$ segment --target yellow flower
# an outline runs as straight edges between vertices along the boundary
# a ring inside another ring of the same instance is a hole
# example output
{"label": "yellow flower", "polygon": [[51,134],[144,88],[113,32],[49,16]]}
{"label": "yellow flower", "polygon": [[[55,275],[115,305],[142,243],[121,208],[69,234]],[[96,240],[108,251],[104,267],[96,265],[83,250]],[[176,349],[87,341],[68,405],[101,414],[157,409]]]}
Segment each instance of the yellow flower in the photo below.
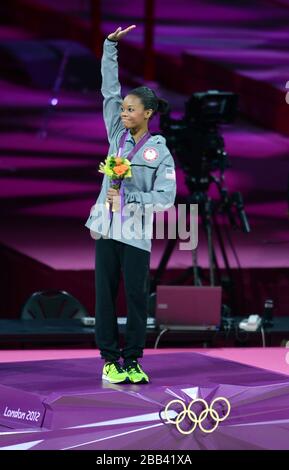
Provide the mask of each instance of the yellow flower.
{"label": "yellow flower", "polygon": [[116,157],[113,155],[109,155],[105,160],[105,162],[101,162],[99,166],[99,172],[105,174],[111,179],[120,179],[127,178],[132,176],[131,169],[131,163],[128,159],[120,157]]}

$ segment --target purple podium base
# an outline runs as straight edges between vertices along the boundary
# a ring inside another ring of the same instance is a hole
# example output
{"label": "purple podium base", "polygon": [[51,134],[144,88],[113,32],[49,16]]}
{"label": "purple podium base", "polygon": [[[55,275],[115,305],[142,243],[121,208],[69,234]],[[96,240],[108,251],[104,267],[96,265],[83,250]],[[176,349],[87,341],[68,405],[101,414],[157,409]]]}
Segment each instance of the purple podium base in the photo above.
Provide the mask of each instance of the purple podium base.
{"label": "purple podium base", "polygon": [[[226,360],[210,357],[200,353],[177,353],[155,354],[144,358],[141,362],[152,379],[149,385],[104,385],[100,379],[102,361],[97,358],[8,363],[1,364],[0,413],[0,449],[71,450],[115,450],[136,450],[258,449],[289,449],[289,377],[262,369]],[[165,407],[173,400],[177,400],[169,406],[165,414]],[[220,398],[224,398],[230,403],[230,411],[226,401]],[[196,399],[205,400],[192,403]]]}

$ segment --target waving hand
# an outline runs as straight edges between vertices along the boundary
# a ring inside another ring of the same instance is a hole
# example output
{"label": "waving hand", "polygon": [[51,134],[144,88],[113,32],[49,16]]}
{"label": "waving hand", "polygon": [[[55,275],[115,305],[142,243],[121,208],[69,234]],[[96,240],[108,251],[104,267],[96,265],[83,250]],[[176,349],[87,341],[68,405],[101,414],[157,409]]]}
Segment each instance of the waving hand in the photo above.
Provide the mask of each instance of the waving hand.
{"label": "waving hand", "polygon": [[108,35],[108,39],[115,41],[118,41],[130,31],[137,27],[135,26],[137,25],[132,25],[126,28],[127,29],[122,30],[122,27],[118,27],[114,32]]}

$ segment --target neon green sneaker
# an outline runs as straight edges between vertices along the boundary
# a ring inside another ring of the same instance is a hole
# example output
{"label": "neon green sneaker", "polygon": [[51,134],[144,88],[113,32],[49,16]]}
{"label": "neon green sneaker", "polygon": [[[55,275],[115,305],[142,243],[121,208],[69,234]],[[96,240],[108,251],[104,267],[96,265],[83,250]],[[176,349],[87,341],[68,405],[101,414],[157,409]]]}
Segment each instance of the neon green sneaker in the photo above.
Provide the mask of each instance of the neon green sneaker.
{"label": "neon green sneaker", "polygon": [[129,375],[128,375],[127,371],[123,368],[121,366],[116,360],[115,362],[109,362],[104,365],[102,375],[102,380],[115,384],[122,383],[130,383]]}
{"label": "neon green sneaker", "polygon": [[140,364],[136,360],[130,362],[126,365],[124,367],[128,374],[130,382],[134,384],[144,384],[149,383],[149,378],[147,374],[143,371]]}

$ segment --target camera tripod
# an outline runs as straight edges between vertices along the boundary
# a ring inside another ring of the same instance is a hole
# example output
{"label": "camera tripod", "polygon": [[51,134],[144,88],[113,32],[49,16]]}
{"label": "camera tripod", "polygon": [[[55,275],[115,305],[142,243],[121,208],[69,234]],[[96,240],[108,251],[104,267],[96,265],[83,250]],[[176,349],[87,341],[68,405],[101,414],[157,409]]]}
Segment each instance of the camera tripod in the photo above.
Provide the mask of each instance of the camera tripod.
{"label": "camera tripod", "polygon": [[[226,215],[233,229],[241,228],[243,232],[250,233],[250,227],[244,209],[241,193],[237,192],[230,195],[225,187],[222,186],[222,181],[213,175],[210,175],[210,182],[214,182],[217,186],[220,196],[220,200],[216,201],[211,199],[206,191],[194,191],[187,199],[187,204],[198,204],[198,210],[201,224],[205,234],[208,252],[209,268],[209,282],[210,286],[221,285],[228,291],[228,297],[229,303],[236,312],[234,285],[232,271],[226,250],[225,241],[217,217],[218,213]],[[203,285],[203,273],[201,268],[198,264],[198,248],[191,250],[192,258],[192,265],[185,272],[172,282],[172,284],[182,284],[193,276],[194,285],[199,286]],[[161,283],[162,278],[168,262],[173,252],[177,242],[177,238],[168,240],[166,247],[155,274],[151,282],[151,288],[153,292],[157,285]],[[221,271],[216,252],[217,244],[219,248],[225,270],[226,276],[221,277]],[[239,268],[240,268],[240,263],[228,230],[226,234]],[[240,220],[238,225],[236,217]]]}

